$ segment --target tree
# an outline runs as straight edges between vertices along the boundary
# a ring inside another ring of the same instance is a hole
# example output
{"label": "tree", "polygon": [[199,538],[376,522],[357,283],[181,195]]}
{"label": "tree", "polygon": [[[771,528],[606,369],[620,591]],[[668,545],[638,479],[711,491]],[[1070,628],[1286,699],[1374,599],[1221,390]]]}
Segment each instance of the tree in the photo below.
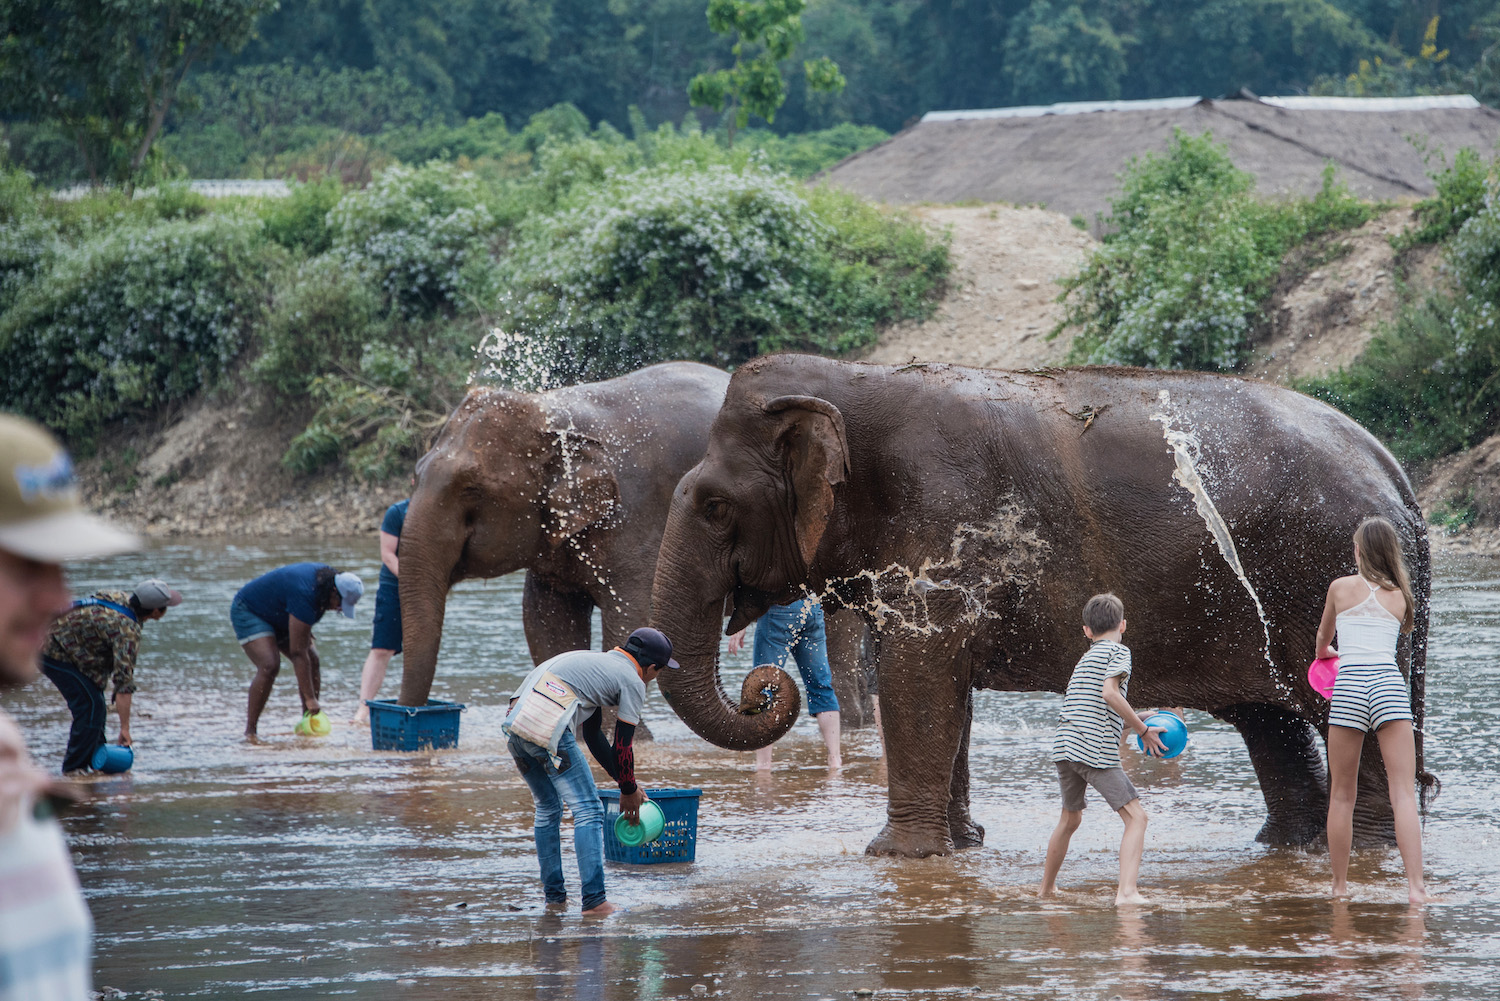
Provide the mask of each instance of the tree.
{"label": "tree", "polygon": [[0,111],[39,121],[56,123],[72,136],[94,184],[115,180],[130,186],[145,166],[188,69],[220,48],[236,50],[248,39],[258,16],[276,5],[276,0],[0,0]]}
{"label": "tree", "polygon": [[[807,0],[708,0],[707,17],[711,30],[718,34],[736,34],[734,67],[694,76],[689,86],[690,103],[723,111],[727,105],[735,110],[729,138],[732,144],[734,128],[745,128],[752,113],[771,123],[786,98],[786,86],[779,67],[806,38],[800,17]],[[833,93],[842,89],[846,82],[836,63],[825,56],[804,62],[804,71],[810,90]],[[746,58],[746,45],[762,49],[752,58]]]}

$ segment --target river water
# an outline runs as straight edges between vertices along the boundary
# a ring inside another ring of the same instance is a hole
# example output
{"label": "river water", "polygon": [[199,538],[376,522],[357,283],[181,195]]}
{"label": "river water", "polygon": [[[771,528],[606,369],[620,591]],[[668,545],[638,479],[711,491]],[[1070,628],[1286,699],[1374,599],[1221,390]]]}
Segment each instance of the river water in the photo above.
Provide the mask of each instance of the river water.
{"label": "river water", "polygon": [[[197,540],[75,567],[76,591],[158,574],[183,591],[186,603],[146,629],[135,701],[135,771],[90,782],[96,799],[65,821],[97,927],[96,984],[109,997],[607,998],[839,998],[863,989],[899,998],[1481,998],[1500,992],[1500,562],[1476,557],[1438,561],[1429,688],[1428,763],[1445,784],[1424,829],[1428,875],[1439,902],[1410,912],[1395,851],[1359,852],[1352,867],[1353,901],[1329,902],[1326,855],[1255,845],[1264,807],[1240,739],[1228,726],[1190,712],[1191,747],[1173,763],[1126,758],[1152,821],[1140,880],[1153,905],[1119,910],[1112,906],[1120,821],[1093,801],[1062,873],[1060,899],[1042,904],[1033,897],[1059,800],[1049,754],[1056,695],[978,693],[972,747],[974,816],[988,829],[985,847],[940,860],[875,859],[861,853],[884,820],[884,770],[874,732],[846,733],[842,775],[828,775],[814,724],[805,717],[777,748],[774,772],[755,775],[749,755],[719,750],[693,736],[653,691],[646,716],[658,739],[637,754],[646,787],[702,788],[695,864],[608,868],[609,897],[625,912],[603,921],[543,912],[531,841],[531,798],[505,755],[499,728],[505,697],[530,665],[520,627],[520,576],[461,585],[452,595],[434,697],[467,703],[458,750],[435,753],[372,752],[367,731],[349,725],[368,637],[368,607],[357,624],[329,615],[317,630],[334,733],[323,741],[291,735],[298,712],[291,668],[284,668],[260,728],[265,746],[240,742],[250,666],[232,639],[226,609],[236,587],[284,562],[318,558],[374,577],[378,564],[372,539],[308,543]],[[56,768],[66,741],[68,712],[44,679],[4,698],[39,759]],[[576,870],[565,831],[565,866],[576,909]],[[395,697],[399,658],[382,694]],[[747,668],[742,656],[725,669],[730,678]]]}

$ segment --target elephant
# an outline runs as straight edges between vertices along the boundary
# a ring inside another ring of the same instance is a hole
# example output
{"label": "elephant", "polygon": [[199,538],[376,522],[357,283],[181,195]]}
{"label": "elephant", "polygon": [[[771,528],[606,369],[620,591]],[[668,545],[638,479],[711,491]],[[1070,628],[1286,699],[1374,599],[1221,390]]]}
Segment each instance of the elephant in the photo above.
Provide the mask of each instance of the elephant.
{"label": "elephant", "polygon": [[[1362,517],[1382,514],[1398,527],[1416,591],[1417,629],[1400,645],[1421,733],[1431,563],[1424,523],[1408,480],[1392,456],[1360,426],[1322,402],[1257,380],[1227,375],[1100,367],[1010,371],[927,364],[887,367],[785,353],[755,359],[735,372],[702,458],[677,484],[662,541],[653,592],[653,624],[674,638],[682,668],[661,677],[662,694],[692,730],[726,749],[762,747],[793,725],[799,695],[773,667],[756,668],[732,702],[720,685],[717,656],[721,604],[732,600],[731,632],[772,604],[807,594],[862,612],[877,630],[877,672],[889,766],[887,823],[866,848],[872,854],[924,857],[982,844],[984,832],[970,815],[968,748],[975,689],[1062,692],[1083,649],[1080,611],[1091,594],[1113,590],[1125,603],[1134,658],[1133,705],[1192,706],[1233,724],[1244,740],[1268,809],[1259,841],[1308,845],[1322,836],[1328,801],[1327,775],[1316,737],[1326,734],[1328,705],[1305,678],[1328,582],[1353,570],[1351,535]],[[1361,841],[1390,838],[1390,815],[1380,758],[1367,741],[1355,822]]]}
{"label": "elephant", "polygon": [[657,551],[672,490],[683,473],[700,459],[729,379],[726,373],[703,364],[676,362],[654,365],[614,379],[535,393],[490,389],[472,389],[447,421],[430,451],[418,463],[418,476],[400,541],[400,598],[404,629],[404,664],[399,704],[425,705],[434,675],[448,590],[463,579],[496,577],[526,568],[522,625],[535,663],[566,651],[590,647],[592,609],[600,608],[604,647],[622,644],[632,629],[646,623]]}

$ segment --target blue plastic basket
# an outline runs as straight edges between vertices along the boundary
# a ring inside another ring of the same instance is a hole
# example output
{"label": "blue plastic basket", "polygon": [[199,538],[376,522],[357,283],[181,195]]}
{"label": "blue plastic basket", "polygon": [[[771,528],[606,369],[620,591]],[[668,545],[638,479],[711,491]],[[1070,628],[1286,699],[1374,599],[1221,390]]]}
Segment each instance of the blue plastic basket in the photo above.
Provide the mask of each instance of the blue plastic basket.
{"label": "blue plastic basket", "polygon": [[415,751],[425,749],[453,748],[458,745],[460,715],[465,705],[429,699],[424,707],[399,706],[394,700],[365,700],[369,708],[372,745],[373,750]]}
{"label": "blue plastic basket", "polygon": [[647,790],[647,796],[661,808],[665,817],[664,832],[654,841],[635,847],[625,846],[614,835],[614,823],[620,812],[618,788],[599,792],[605,810],[604,837],[605,856],[610,861],[631,864],[649,864],[693,862],[695,857],[698,807],[702,789],[675,789]]}

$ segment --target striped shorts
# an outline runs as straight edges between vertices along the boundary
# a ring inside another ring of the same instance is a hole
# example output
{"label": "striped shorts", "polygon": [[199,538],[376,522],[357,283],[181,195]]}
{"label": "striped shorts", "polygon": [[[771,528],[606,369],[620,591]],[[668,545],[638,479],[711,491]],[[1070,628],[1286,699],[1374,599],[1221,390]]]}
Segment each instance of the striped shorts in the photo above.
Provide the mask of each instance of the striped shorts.
{"label": "striped shorts", "polygon": [[1405,680],[1395,665],[1351,666],[1339,667],[1331,699],[1329,724],[1367,731],[1377,730],[1388,721],[1413,720],[1410,699]]}

